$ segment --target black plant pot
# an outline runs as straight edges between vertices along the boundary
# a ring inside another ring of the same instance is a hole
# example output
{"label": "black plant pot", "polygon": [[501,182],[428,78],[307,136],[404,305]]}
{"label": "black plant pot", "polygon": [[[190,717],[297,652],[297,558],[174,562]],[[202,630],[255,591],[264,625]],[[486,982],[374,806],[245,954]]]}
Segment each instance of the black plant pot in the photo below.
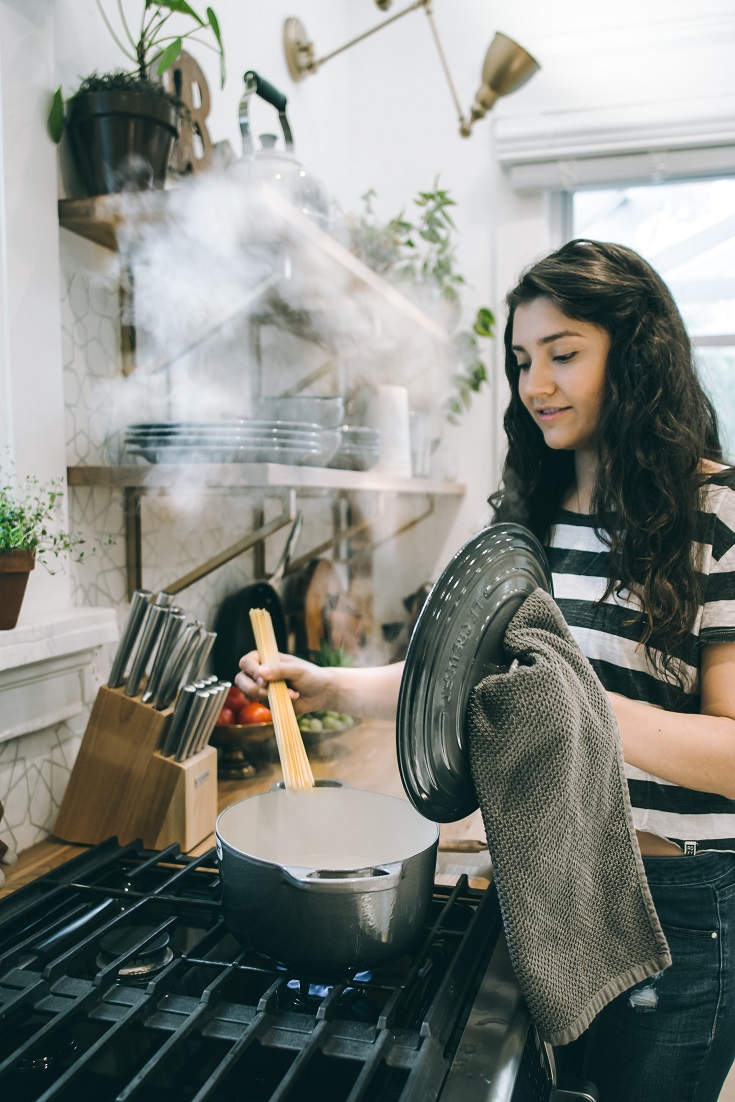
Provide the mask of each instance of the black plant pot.
{"label": "black plant pot", "polygon": [[87,92],[71,99],[67,107],[66,122],[72,152],[81,180],[89,195],[100,195],[129,190],[163,188],[175,139],[178,135],[179,111],[175,104],[163,98],[153,98],[137,92],[111,90],[99,92]]}

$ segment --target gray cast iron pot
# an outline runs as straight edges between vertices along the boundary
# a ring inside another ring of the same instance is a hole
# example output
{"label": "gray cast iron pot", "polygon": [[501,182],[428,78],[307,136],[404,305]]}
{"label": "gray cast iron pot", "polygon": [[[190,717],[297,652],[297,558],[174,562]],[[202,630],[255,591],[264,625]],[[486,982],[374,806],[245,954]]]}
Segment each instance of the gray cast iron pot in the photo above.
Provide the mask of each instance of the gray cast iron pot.
{"label": "gray cast iron pot", "polygon": [[402,799],[352,788],[337,781],[321,781],[308,793],[292,793],[277,784],[267,793],[242,800],[223,811],[217,819],[216,832],[225,922],[242,943],[282,964],[298,977],[327,980],[342,978],[403,956],[414,948],[429,918],[440,829]]}

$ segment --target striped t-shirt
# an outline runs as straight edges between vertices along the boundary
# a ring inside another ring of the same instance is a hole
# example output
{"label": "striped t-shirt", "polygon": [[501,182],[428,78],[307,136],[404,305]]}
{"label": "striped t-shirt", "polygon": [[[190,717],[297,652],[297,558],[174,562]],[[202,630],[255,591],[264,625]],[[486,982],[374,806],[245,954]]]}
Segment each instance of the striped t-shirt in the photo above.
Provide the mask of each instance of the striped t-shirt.
{"label": "striped t-shirt", "polygon": [[[638,608],[629,592],[618,598],[614,593],[600,605],[596,603],[604,593],[608,572],[608,548],[596,537],[593,517],[560,510],[553,526],[547,551],[552,571],[555,598],[574,637],[606,689],[669,711],[698,713],[700,704],[700,654],[702,644],[735,640],[735,470],[727,470],[703,487],[699,539],[703,547],[702,570],[705,578],[704,599],[692,629],[680,653],[681,686],[667,681],[659,669],[652,668],[640,640],[641,624],[626,624],[631,608]],[[679,843],[695,840],[699,849],[718,848],[735,849],[735,802],[719,795],[684,788],[625,763],[635,827]]]}

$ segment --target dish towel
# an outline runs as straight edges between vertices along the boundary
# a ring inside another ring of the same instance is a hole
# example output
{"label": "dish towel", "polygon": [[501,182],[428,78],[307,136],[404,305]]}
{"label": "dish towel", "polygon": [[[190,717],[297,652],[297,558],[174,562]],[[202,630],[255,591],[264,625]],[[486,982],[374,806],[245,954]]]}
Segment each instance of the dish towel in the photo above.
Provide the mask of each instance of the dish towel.
{"label": "dish towel", "polygon": [[472,691],[468,711],[468,739],[471,771],[485,827],[511,962],[540,1035],[554,1045],[574,1041],[613,998],[671,964],[668,946],[653,905],[633,824],[617,721],[601,683],[574,640],[554,599],[539,588],[527,597],[509,623],[503,638],[511,669],[488,676]]}

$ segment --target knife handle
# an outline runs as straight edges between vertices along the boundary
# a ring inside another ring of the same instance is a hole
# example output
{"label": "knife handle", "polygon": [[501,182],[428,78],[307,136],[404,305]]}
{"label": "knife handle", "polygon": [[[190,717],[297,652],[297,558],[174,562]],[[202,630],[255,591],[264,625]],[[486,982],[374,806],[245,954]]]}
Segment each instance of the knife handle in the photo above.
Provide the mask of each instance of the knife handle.
{"label": "knife handle", "polygon": [[194,623],[189,623],[184,626],[166,662],[165,667],[162,673],[155,699],[155,709],[162,710],[171,704],[181,683],[180,676],[187,651],[192,645],[192,640],[198,639],[198,630]]}
{"label": "knife handle", "polygon": [[168,608],[158,647],[149,678],[142,699],[143,703],[149,703],[153,701],[157,693],[163,677],[168,657],[174,646],[185,620],[185,614]]}
{"label": "knife handle", "polygon": [[213,697],[210,708],[207,712],[205,719],[193,750],[194,754],[199,753],[208,744],[228,690],[231,686],[231,682],[224,681],[212,686]]}
{"label": "knife handle", "polygon": [[190,679],[196,679],[202,677],[202,672],[213,646],[216,636],[216,632],[205,632],[200,641],[198,649],[192,660],[191,667]]}
{"label": "knife handle", "polygon": [[145,672],[148,662],[161,630],[163,622],[167,615],[167,608],[159,605],[149,605],[146,620],[143,627],[141,638],[138,644],[124,691],[126,696],[133,697],[138,694],[140,683]]}
{"label": "knife handle", "polygon": [[179,735],[187,715],[195,694],[195,690],[187,686],[178,695],[173,712],[170,717],[168,726],[161,750],[161,754],[166,757],[170,757],[176,749]]}
{"label": "knife handle", "polygon": [[178,743],[175,754],[175,761],[179,763],[183,761],[188,757],[196,735],[210,699],[210,692],[206,690],[196,690],[192,703],[189,709],[182,729],[179,734]]}
{"label": "knife handle", "polygon": [[136,638],[139,632],[151,594],[149,590],[140,589],[135,591],[132,597],[127,622],[114,657],[108,681],[108,688],[118,688],[124,681],[125,668]]}

